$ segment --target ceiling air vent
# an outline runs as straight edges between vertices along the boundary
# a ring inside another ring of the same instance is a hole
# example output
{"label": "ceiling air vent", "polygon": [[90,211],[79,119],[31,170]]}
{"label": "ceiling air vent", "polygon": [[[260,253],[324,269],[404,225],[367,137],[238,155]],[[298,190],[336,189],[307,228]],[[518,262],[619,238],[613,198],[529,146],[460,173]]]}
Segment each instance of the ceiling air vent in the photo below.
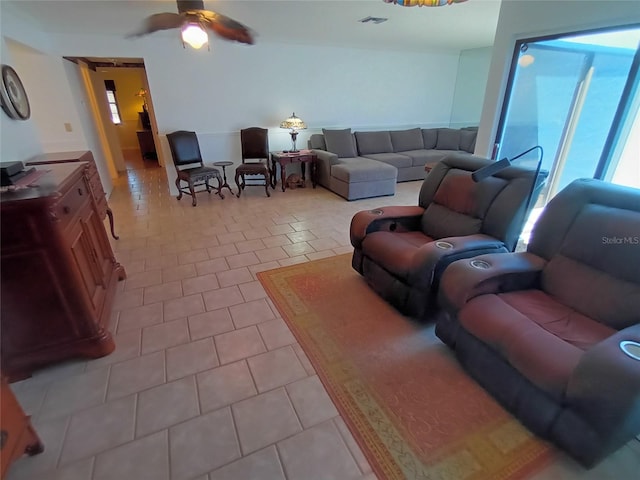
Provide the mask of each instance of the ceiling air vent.
{"label": "ceiling air vent", "polygon": [[368,16],[358,21],[361,23],[368,23],[370,22],[375,24],[379,24],[384,22],[388,20],[388,18],[376,17]]}

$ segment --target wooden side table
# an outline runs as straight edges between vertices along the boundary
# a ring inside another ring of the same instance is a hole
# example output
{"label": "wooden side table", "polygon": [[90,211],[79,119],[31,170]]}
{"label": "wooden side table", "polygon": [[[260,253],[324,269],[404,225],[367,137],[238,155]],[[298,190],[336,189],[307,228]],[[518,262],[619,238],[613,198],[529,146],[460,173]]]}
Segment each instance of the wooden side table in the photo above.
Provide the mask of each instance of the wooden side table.
{"label": "wooden side table", "polygon": [[272,185],[274,189],[277,183],[276,170],[276,164],[279,164],[281,169],[281,175],[282,191],[284,192],[286,188],[286,165],[293,163],[300,163],[303,182],[307,180],[305,176],[306,170],[305,165],[309,162],[311,170],[310,174],[313,188],[316,188],[317,182],[317,157],[315,153],[310,150],[301,150],[297,152],[271,152],[272,173],[271,177]]}
{"label": "wooden side table", "polygon": [[227,181],[226,172],[226,167],[229,166],[233,165],[233,162],[229,161],[218,161],[213,163],[213,165],[217,167],[221,167],[223,171],[223,180],[224,180],[221,186],[220,185],[220,190],[221,192],[223,188],[229,188],[227,189],[231,192],[232,196],[234,193]]}

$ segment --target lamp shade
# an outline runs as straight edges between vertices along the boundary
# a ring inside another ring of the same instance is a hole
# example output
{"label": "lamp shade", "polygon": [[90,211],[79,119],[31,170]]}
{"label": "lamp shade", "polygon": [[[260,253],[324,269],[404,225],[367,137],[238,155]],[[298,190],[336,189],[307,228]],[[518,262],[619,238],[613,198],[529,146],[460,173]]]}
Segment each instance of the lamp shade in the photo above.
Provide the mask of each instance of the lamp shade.
{"label": "lamp shade", "polygon": [[288,118],[281,122],[280,127],[281,128],[296,130],[306,129],[307,127],[305,123],[293,113],[291,117]]}

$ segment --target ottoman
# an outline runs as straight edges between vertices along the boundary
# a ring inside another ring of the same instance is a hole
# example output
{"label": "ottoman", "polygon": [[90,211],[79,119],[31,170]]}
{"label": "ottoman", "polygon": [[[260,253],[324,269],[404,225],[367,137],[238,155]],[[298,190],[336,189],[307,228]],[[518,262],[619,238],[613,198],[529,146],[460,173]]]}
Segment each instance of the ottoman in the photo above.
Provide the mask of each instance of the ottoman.
{"label": "ottoman", "polygon": [[377,161],[361,157],[339,159],[341,162],[331,166],[330,188],[341,196],[348,200],[353,200],[373,197],[394,195],[395,193],[398,170],[394,166]]}

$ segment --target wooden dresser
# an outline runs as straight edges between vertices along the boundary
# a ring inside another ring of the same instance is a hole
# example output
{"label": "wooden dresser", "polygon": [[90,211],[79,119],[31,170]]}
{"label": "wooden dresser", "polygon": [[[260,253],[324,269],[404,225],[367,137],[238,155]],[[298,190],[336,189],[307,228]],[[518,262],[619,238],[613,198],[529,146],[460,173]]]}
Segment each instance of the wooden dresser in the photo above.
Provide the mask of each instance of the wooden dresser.
{"label": "wooden dresser", "polygon": [[90,183],[91,162],[70,162],[37,166],[37,170],[48,170],[47,174],[38,180],[38,186],[0,194],[0,221],[1,257],[0,269],[1,309],[0,325],[2,333],[0,342],[3,373],[12,381],[29,376],[36,368],[71,357],[101,357],[114,350],[114,342],[107,328],[110,317],[117,281],[125,277],[124,269],[116,260],[106,233],[98,203],[94,201]]}
{"label": "wooden dresser", "polygon": [[114,226],[114,219],[112,211],[108,205],[106,197],[95,162],[93,155],[91,151],[72,151],[68,152],[56,152],[43,154],[33,157],[24,163],[29,166],[76,162],[87,162],[89,165],[85,171],[94,203],[101,218],[109,217],[110,228],[113,238],[118,239],[119,237],[115,235]]}
{"label": "wooden dresser", "polygon": [[157,160],[157,156],[152,130],[142,130],[137,132],[137,136],[140,150],[143,158]]}
{"label": "wooden dresser", "polygon": [[0,478],[4,479],[7,471],[11,463],[25,454],[32,455],[42,452],[44,447],[30,422],[30,417],[25,414],[3,376],[0,385]]}

